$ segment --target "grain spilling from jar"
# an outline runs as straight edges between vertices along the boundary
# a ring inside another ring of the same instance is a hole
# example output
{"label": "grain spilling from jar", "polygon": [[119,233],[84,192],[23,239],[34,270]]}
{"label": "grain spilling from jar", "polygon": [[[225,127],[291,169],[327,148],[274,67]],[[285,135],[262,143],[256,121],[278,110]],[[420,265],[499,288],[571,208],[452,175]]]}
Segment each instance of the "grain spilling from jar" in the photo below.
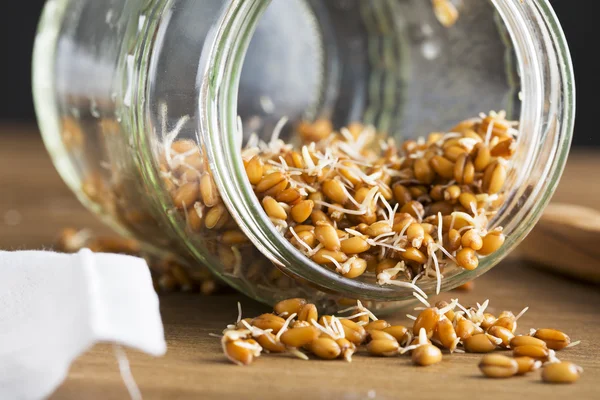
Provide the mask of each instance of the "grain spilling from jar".
{"label": "grain spilling from jar", "polygon": [[[434,279],[439,294],[443,277],[461,270],[477,270],[481,258],[498,251],[504,242],[502,227],[489,228],[489,219],[502,205],[513,152],[492,150],[501,138],[507,148],[514,148],[517,142],[516,124],[507,120],[504,112],[491,112],[462,122],[447,132],[433,132],[426,138],[399,143],[379,133],[372,127],[355,123],[337,130],[322,120],[301,123],[295,135],[301,141],[293,145],[278,138],[282,123],[268,143],[253,137],[241,152],[248,178],[260,203],[276,229],[309,259],[348,278],[374,281],[381,285],[399,285],[417,290],[418,283]],[[182,192],[174,191],[181,208],[191,203],[194,185]],[[376,260],[379,266],[374,270],[367,267]],[[210,226],[217,224],[212,218]]]}
{"label": "grain spilling from jar", "polygon": [[[409,353],[412,365],[435,368],[444,358],[444,351],[452,354],[468,352],[475,353],[486,353],[477,365],[483,375],[489,378],[505,379],[542,369],[542,381],[550,383],[572,383],[578,380],[583,372],[582,368],[572,363],[561,361],[552,346],[559,350],[578,344],[563,345],[571,340],[565,333],[555,329],[531,329],[528,335],[515,335],[519,320],[529,308],[525,308],[517,314],[507,310],[496,315],[488,312],[489,300],[471,307],[463,306],[456,298],[449,301],[439,301],[432,306],[425,298],[415,292],[415,297],[425,306],[414,308],[419,312],[417,316],[408,315],[413,321],[412,326],[394,325],[385,320],[379,319],[360,301],[334,315],[318,315],[316,305],[302,298],[294,298],[283,300],[274,305],[274,313],[266,313],[254,318],[242,318],[240,305],[238,318],[235,324],[228,325],[220,337],[225,355],[230,361],[239,365],[249,365],[263,352],[288,353],[302,359],[308,359],[309,355],[322,360],[343,359],[350,363],[354,354],[362,347],[368,355],[378,357],[400,357]],[[514,357],[493,352],[506,348],[513,349]]]}
{"label": "grain spilling from jar", "polygon": [[[372,283],[405,287],[424,295],[418,286],[429,281],[435,281],[436,293],[440,292],[444,278],[462,271],[478,269],[482,259],[499,250],[505,241],[502,227],[490,226],[489,221],[502,206],[512,170],[511,160],[518,142],[517,124],[507,120],[505,112],[493,112],[463,121],[449,130],[430,133],[427,137],[398,142],[373,128],[357,122],[337,129],[327,120],[305,121],[289,129],[294,141],[288,143],[278,138],[287,120],[279,122],[267,142],[251,134],[241,154],[248,180],[264,211],[276,230],[308,259],[349,279],[357,279]],[[159,158],[163,185],[173,201],[173,212],[178,214],[191,238],[204,244],[227,276],[280,289],[294,287],[294,281],[274,268],[243,234],[223,203],[204,154],[194,141],[169,137]],[[434,8],[449,21],[453,21],[451,3],[435,1]],[[255,260],[249,267],[242,260]]]}

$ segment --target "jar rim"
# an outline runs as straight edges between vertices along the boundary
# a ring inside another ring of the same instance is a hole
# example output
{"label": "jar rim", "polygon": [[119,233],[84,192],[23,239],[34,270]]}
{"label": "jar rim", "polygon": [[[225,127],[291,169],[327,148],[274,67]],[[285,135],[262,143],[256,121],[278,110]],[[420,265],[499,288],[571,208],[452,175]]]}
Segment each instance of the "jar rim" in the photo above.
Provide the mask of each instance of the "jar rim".
{"label": "jar rim", "polygon": [[[317,264],[305,256],[277,231],[262,209],[247,179],[240,151],[242,134],[237,114],[237,99],[239,83],[244,57],[254,30],[260,17],[269,5],[270,0],[237,0],[228,6],[214,33],[214,43],[201,84],[199,104],[199,127],[216,183],[226,206],[241,229],[259,250],[287,274],[312,284],[322,290],[338,292],[348,297],[383,301],[411,299],[413,290],[409,287],[385,286],[346,278]],[[550,85],[550,102],[560,106],[550,118],[560,120],[560,127],[552,143],[553,152],[535,195],[529,196],[529,203],[522,210],[522,217],[498,254],[484,258],[476,270],[459,272],[442,281],[442,291],[449,290],[486,272],[511,251],[534,226],[555,190],[567,159],[574,125],[575,91],[572,62],[565,37],[557,17],[547,0],[538,0],[531,2],[507,2],[491,0],[508,28],[517,54],[525,98],[522,104],[521,123],[526,122],[528,128],[539,134],[536,140],[547,139],[547,119],[544,108],[546,92],[543,85]],[[524,64],[527,57],[529,62],[551,63],[554,77],[540,76],[542,69],[527,70]],[[547,40],[555,51],[555,60],[548,54],[541,54],[536,41]],[[435,292],[436,281],[422,282],[419,287],[428,294]],[[524,40],[516,40],[516,35],[531,35]],[[520,200],[513,196],[514,206]],[[537,19],[526,19],[533,15]],[[540,37],[530,34],[538,32]]]}

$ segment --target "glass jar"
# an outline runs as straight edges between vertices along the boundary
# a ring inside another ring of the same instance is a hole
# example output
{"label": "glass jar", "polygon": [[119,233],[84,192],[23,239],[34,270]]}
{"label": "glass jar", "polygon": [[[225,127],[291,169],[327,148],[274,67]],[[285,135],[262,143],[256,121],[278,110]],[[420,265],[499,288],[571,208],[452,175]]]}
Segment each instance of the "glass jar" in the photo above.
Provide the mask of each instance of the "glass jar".
{"label": "glass jar", "polygon": [[[443,278],[442,290],[448,290],[473,279],[492,268],[514,248],[534,226],[557,185],[568,154],[574,119],[574,84],[570,56],[559,23],[547,1],[455,0],[460,14],[457,24],[448,28],[441,25],[427,0],[202,0],[49,0],[44,9],[36,41],[33,66],[35,103],[44,141],[60,174],[82,202],[122,234],[136,238],[152,251],[176,254],[195,272],[204,266],[229,285],[258,300],[269,303],[288,297],[309,297],[323,306],[347,305],[349,299],[362,299],[379,308],[397,307],[414,301],[411,288],[378,285],[368,273],[361,279],[347,279],[312,262],[279,234],[261,207],[246,176],[240,148],[253,130],[266,140],[283,116],[289,119],[288,127],[303,119],[328,118],[338,127],[358,119],[399,139],[416,137],[491,109],[503,109],[520,123],[521,134],[508,178],[506,200],[490,226],[503,226],[507,239],[500,251],[482,259],[477,270],[451,272]],[[194,204],[181,210],[173,200],[174,184],[164,167],[178,156],[179,174],[196,174],[209,192],[208,201],[194,188]],[[435,291],[435,279],[419,283],[426,293]],[[181,148],[177,153],[162,153],[174,143]],[[291,129],[283,129],[282,138],[289,138]]]}

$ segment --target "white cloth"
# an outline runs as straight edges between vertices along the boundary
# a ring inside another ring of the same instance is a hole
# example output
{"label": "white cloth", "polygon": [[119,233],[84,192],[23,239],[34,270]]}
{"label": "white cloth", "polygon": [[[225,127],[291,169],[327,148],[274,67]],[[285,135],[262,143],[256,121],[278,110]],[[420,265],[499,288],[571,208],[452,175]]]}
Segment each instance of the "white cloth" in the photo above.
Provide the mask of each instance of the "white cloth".
{"label": "white cloth", "polygon": [[72,255],[38,251],[0,252],[0,400],[42,399],[50,395],[65,378],[73,360],[97,342],[112,342],[125,345],[155,356],[162,356],[166,351],[162,322],[160,317],[158,297],[155,293],[147,264],[143,259],[122,255],[93,253],[86,248]]}

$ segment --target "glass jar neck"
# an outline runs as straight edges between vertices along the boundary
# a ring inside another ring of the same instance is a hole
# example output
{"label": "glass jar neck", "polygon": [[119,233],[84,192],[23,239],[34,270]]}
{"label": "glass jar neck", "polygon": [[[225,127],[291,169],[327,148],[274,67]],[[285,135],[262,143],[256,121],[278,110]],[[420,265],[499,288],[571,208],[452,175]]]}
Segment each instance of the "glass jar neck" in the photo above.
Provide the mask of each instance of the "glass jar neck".
{"label": "glass jar neck", "polygon": [[[205,54],[206,68],[199,78],[200,93],[198,131],[222,198],[235,221],[256,247],[284,272],[302,281],[308,282],[322,290],[336,292],[348,297],[384,301],[412,298],[412,289],[397,287],[386,287],[345,278],[309,260],[276,230],[262,209],[247,179],[240,151],[242,136],[237,110],[238,90],[244,58],[257,23],[269,4],[269,0],[239,0],[230,2],[212,33],[212,48]],[[574,111],[574,90],[572,65],[564,36],[557,19],[546,0],[526,2],[491,0],[504,23],[509,34],[520,71],[522,104],[520,126],[521,131],[532,133],[521,139],[523,144],[515,156],[515,173],[509,178],[512,189],[504,207],[494,224],[505,226],[508,238],[503,255],[515,247],[534,225],[552,194],[565,164],[573,127]],[[442,290],[449,290],[466,276],[472,279],[482,274],[498,262],[497,255],[483,259],[476,271],[466,271],[443,281]],[[427,282],[420,286],[427,293],[435,292],[435,282]],[[539,186],[538,182],[550,182],[549,186]]]}

